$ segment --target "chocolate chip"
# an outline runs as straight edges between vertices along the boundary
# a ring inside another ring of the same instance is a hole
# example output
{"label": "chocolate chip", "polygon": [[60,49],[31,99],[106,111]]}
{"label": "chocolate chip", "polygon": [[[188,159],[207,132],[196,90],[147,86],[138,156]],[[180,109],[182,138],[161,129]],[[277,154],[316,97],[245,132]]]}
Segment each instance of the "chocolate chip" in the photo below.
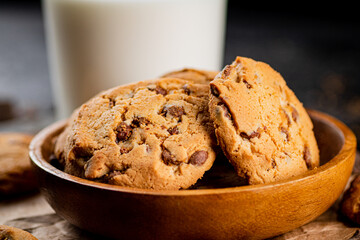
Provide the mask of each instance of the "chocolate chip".
{"label": "chocolate chip", "polygon": [[215,96],[215,97],[219,97],[220,94],[216,86],[214,85],[210,85],[211,94]]}
{"label": "chocolate chip", "polygon": [[241,137],[249,140],[256,137],[259,138],[261,135],[261,133],[257,131],[253,131],[250,135],[246,134],[248,133],[242,132],[240,134]]}
{"label": "chocolate chip", "polygon": [[273,158],[271,162],[272,168],[275,168],[276,167],[276,163],[274,159]]}
{"label": "chocolate chip", "polygon": [[230,113],[228,108],[225,103],[221,102],[220,103],[219,101],[218,106],[221,106],[224,112],[224,116],[230,119],[231,120],[232,118],[231,113]]}
{"label": "chocolate chip", "polygon": [[123,148],[125,147],[121,148],[120,147],[120,152],[121,154],[125,154],[131,151],[133,149],[129,148]]}
{"label": "chocolate chip", "polygon": [[313,168],[311,160],[312,160],[311,157],[311,155],[310,150],[308,146],[305,146],[304,149],[303,153],[303,157],[305,161],[306,165],[308,169],[312,169]]}
{"label": "chocolate chip", "polygon": [[169,114],[173,116],[174,117],[180,117],[185,114],[184,109],[182,106],[171,106],[169,107],[165,107],[163,110],[163,114],[164,112],[166,117],[167,115],[168,114]]}
{"label": "chocolate chip", "polygon": [[250,139],[250,136],[246,135],[248,134],[244,132],[241,132],[240,135],[242,138]]}
{"label": "chocolate chip", "polygon": [[151,122],[149,120],[144,117],[134,117],[132,123],[131,122],[131,127],[140,127],[142,125],[147,125]]}
{"label": "chocolate chip", "polygon": [[176,157],[172,155],[170,151],[166,149],[163,149],[162,156],[162,158],[165,164],[167,165],[171,165],[171,164],[175,165],[179,165],[180,163],[180,162],[176,160]]}
{"label": "chocolate chip", "polygon": [[109,99],[109,108],[111,108],[115,106],[116,105],[116,101],[114,99],[110,98]]}
{"label": "chocolate chip", "polygon": [[132,129],[131,126],[130,126],[124,122],[121,122],[117,128],[116,130],[117,132],[116,137],[117,135],[117,140],[118,142],[122,141],[126,141],[130,137],[132,133]]}
{"label": "chocolate chip", "polygon": [[285,127],[281,127],[280,130],[280,131],[286,135],[286,141],[289,141],[290,140],[290,136],[288,131]]}
{"label": "chocolate chip", "polygon": [[299,117],[298,111],[293,107],[292,106],[292,110],[293,110],[291,115],[294,121],[297,122],[297,121]]}
{"label": "chocolate chip", "polygon": [[208,157],[208,152],[203,150],[199,150],[201,151],[195,151],[197,152],[193,153],[189,159],[189,162],[190,164],[199,166],[203,165],[206,161]]}
{"label": "chocolate chip", "polygon": [[159,86],[156,86],[155,91],[157,94],[160,94],[164,96],[167,95],[167,91]]}
{"label": "chocolate chip", "polygon": [[190,95],[191,94],[191,90],[188,88],[188,84],[185,84],[183,87],[185,94]]}
{"label": "chocolate chip", "polygon": [[244,85],[245,84],[248,89],[251,89],[252,87],[251,83],[250,85],[246,80],[243,80]]}
{"label": "chocolate chip", "polygon": [[224,76],[226,77],[230,75],[232,67],[231,65],[229,65],[225,66],[225,68],[223,70]]}
{"label": "chocolate chip", "polygon": [[178,130],[177,126],[173,126],[175,127],[170,127],[168,130],[168,131],[171,135],[178,134],[179,134],[179,128]]}
{"label": "chocolate chip", "polygon": [[255,138],[255,137],[259,138],[261,134],[260,133],[260,132],[255,131],[251,133],[249,137],[251,138]]}

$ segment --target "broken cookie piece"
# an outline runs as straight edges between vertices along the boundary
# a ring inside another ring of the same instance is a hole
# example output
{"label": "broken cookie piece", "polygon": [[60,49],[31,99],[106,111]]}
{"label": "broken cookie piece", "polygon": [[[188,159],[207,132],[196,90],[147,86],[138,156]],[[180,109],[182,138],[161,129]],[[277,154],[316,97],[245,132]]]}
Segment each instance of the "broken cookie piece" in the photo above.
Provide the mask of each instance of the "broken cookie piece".
{"label": "broken cookie piece", "polygon": [[217,139],[224,153],[235,168],[239,176],[248,180],[249,184],[269,183],[299,175],[319,165],[319,152],[313,131],[313,125],[306,111],[279,73],[274,70],[267,64],[242,57],[238,57],[231,65],[226,66],[210,83],[210,92],[209,111],[214,124]]}

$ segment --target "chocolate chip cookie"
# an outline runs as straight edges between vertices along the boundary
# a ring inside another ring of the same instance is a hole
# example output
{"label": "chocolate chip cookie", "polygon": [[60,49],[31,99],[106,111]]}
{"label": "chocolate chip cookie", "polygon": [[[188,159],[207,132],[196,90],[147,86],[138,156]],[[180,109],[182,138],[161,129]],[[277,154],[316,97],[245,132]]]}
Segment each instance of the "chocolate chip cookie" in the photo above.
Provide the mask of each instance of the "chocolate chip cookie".
{"label": "chocolate chip cookie", "polygon": [[87,179],[116,185],[150,189],[163,189],[167,190],[186,189],[195,183],[213,164],[215,157],[214,148],[217,144],[214,140],[214,131],[208,111],[208,99],[209,85],[197,84],[179,79],[164,78],[158,80],[142,82],[125,86],[117,87],[101,93],[80,107],[74,114],[66,129],[59,137],[55,146],[55,155],[63,165],[65,172]]}
{"label": "chocolate chip cookie", "polygon": [[23,230],[16,228],[4,225],[0,225],[0,239],[3,240],[36,240],[38,239],[31,234]]}
{"label": "chocolate chip cookie", "polygon": [[210,96],[209,109],[211,117],[214,123],[216,135],[219,143],[225,154],[235,168],[239,176],[246,178],[250,184],[266,183],[284,179],[301,174],[319,165],[319,152],[313,131],[313,125],[304,107],[287,85],[282,76],[267,64],[238,56],[233,63],[225,67],[210,84]]}
{"label": "chocolate chip cookie", "polygon": [[210,71],[187,68],[184,68],[184,69],[177,71],[170,72],[162,76],[162,77],[169,78],[177,78],[191,81],[192,82],[202,84],[209,84],[209,82],[213,80],[218,73],[218,71]]}
{"label": "chocolate chip cookie", "polygon": [[36,189],[37,185],[36,179],[32,171],[28,154],[29,150],[28,148],[31,140],[32,140],[32,136],[26,134],[20,133],[1,133],[0,136],[0,195],[7,195],[25,192]]}
{"label": "chocolate chip cookie", "polygon": [[349,187],[345,192],[341,201],[340,205],[340,209],[342,213],[355,223],[360,224],[360,175],[356,175],[352,181]]}

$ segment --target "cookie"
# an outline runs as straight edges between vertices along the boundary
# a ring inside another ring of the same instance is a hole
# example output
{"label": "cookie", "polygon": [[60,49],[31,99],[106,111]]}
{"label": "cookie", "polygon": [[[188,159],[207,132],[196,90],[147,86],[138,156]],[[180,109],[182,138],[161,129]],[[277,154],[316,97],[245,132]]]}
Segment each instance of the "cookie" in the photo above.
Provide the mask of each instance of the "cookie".
{"label": "cookie", "polygon": [[164,78],[177,78],[187,80],[195,83],[204,84],[209,84],[209,82],[213,80],[218,73],[218,71],[212,71],[200,70],[188,68],[184,68],[184,69],[177,71],[170,72],[162,76]]}
{"label": "cookie", "polygon": [[73,175],[97,181],[116,185],[148,189],[162,189],[166,190],[185,189],[194,184],[213,164],[215,157],[214,149],[216,142],[208,110],[208,97],[209,85],[195,84],[179,79],[164,78],[152,81],[141,82],[108,90],[98,95],[83,105],[74,114],[71,121],[66,129],[59,137],[55,145],[55,155],[64,166],[64,171]]}
{"label": "cookie", "polygon": [[32,136],[21,133],[1,133],[0,136],[0,195],[4,195],[15,194],[33,190],[36,189],[37,185],[36,179],[32,171],[28,154],[29,150],[28,148],[31,140],[32,140]]}
{"label": "cookie", "polygon": [[360,207],[359,209],[360,203],[360,175],[356,175],[354,179],[352,181],[349,188],[345,192],[341,201],[340,205],[340,209],[342,213],[346,216],[352,221],[358,224],[360,224]]}
{"label": "cookie", "polygon": [[246,178],[249,184],[256,184],[272,182],[301,174],[319,165],[319,152],[313,131],[313,125],[306,111],[300,102],[289,88],[281,75],[265,63],[242,57],[237,57],[235,61],[223,69],[210,84],[210,92],[209,111],[215,127],[215,132],[221,148],[236,170],[239,176]]}
{"label": "cookie", "polygon": [[4,225],[0,225],[0,239],[3,240],[36,240],[38,239],[31,234],[23,230],[16,228]]}

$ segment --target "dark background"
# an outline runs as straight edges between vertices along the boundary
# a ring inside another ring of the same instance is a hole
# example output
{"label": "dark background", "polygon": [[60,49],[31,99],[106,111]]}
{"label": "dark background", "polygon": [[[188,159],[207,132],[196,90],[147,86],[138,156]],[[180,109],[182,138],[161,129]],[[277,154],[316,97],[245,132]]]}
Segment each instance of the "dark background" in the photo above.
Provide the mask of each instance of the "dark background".
{"label": "dark background", "polygon": [[[229,0],[224,64],[230,64],[237,55],[248,57],[266,62],[283,75],[286,81],[306,107],[323,111],[335,116],[346,123],[356,134],[360,138],[360,27],[356,6],[344,2],[317,6],[308,5],[304,2],[293,3],[291,8],[273,3],[268,5],[258,2],[252,4],[241,1]],[[14,105],[16,120],[0,122],[0,131],[9,130],[16,130],[37,131],[53,120],[49,115],[53,111],[45,44],[40,0],[9,1],[0,0],[0,101],[11,101]]]}

